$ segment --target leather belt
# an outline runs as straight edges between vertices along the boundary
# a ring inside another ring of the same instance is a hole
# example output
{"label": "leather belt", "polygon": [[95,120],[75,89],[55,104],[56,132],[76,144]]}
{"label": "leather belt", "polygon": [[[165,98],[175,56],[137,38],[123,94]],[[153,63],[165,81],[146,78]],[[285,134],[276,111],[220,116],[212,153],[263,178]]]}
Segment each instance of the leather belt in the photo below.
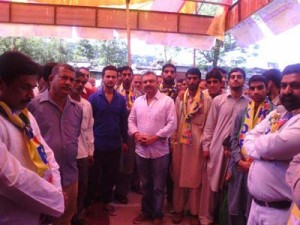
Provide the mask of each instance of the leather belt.
{"label": "leather belt", "polygon": [[267,202],[261,201],[254,198],[253,198],[256,204],[260,205],[260,206],[273,208],[280,209],[286,209],[290,207],[291,205],[291,201],[281,201]]}

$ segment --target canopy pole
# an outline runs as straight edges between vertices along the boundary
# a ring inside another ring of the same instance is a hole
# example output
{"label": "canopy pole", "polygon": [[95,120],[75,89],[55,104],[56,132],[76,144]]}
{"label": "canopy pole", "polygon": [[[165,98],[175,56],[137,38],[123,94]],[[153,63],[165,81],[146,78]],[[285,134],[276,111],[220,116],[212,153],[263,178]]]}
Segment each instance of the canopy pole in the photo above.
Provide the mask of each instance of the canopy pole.
{"label": "canopy pole", "polygon": [[193,49],[193,67],[196,67],[196,49]]}
{"label": "canopy pole", "polygon": [[126,23],[127,35],[127,39],[128,57],[127,55],[128,61],[128,66],[131,67],[131,38],[130,21],[130,13],[129,8],[130,0],[126,0]]}

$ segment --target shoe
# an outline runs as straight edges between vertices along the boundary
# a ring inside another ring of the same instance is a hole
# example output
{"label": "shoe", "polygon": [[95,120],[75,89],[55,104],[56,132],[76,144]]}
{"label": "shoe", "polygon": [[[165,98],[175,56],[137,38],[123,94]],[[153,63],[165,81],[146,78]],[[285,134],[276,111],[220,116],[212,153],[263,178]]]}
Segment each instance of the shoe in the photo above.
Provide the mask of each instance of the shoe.
{"label": "shoe", "polygon": [[151,219],[151,217],[146,214],[142,212],[138,215],[138,216],[133,219],[133,224],[141,224],[147,221],[150,221]]}
{"label": "shoe", "polygon": [[117,193],[114,197],[114,200],[118,203],[123,204],[127,204],[128,202],[128,198],[125,196],[117,195]]}
{"label": "shoe", "polygon": [[115,207],[112,205],[108,203],[104,205],[104,210],[108,215],[112,216],[116,216],[117,215],[117,211]]}
{"label": "shoe", "polygon": [[171,221],[172,219],[172,223],[177,224],[179,224],[182,220],[184,216],[184,214],[182,213],[174,213],[172,216]]}
{"label": "shoe", "polygon": [[155,218],[153,221],[153,225],[162,225],[162,218]]}

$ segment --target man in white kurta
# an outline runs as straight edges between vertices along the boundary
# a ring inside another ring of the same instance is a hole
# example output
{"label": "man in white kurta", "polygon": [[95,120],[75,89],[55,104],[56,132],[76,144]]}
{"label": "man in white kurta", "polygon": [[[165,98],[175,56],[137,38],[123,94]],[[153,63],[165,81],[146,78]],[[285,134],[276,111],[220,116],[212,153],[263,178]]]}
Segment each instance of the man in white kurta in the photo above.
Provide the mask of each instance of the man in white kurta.
{"label": "man in white kurta", "polygon": [[[47,215],[58,217],[64,212],[64,200],[60,180],[59,168],[54,158],[54,154],[45,142],[40,133],[37,123],[32,115],[25,107],[28,102],[34,97],[33,90],[36,87],[38,66],[28,57],[18,52],[6,52],[0,56],[0,225],[7,225],[19,224],[26,225],[36,225],[41,224],[43,218]],[[37,144],[35,148],[29,148],[34,145],[32,141]]]}
{"label": "man in white kurta", "polygon": [[[173,200],[173,209],[175,213],[172,218],[172,223],[180,223],[184,215],[184,210],[187,203],[189,203],[189,208],[191,216],[190,220],[198,225],[198,213],[199,207],[201,182],[202,178],[203,157],[201,149],[202,137],[204,127],[211,103],[211,98],[203,94],[199,85],[201,78],[201,72],[196,68],[192,68],[187,71],[186,76],[188,87],[182,99],[177,98],[176,103],[176,108],[178,124],[176,135],[176,144],[173,152],[172,165],[171,163],[172,178],[174,183]],[[185,131],[184,123],[189,123],[190,127],[189,131],[191,135],[189,143],[181,139]]]}
{"label": "man in white kurta", "polygon": [[248,100],[243,94],[243,87],[245,80],[245,72],[239,68],[234,68],[229,73],[229,79],[230,93],[225,93],[214,98],[212,104],[204,130],[203,139],[203,153],[205,158],[205,162],[203,170],[203,186],[201,192],[201,197],[203,202],[200,206],[199,211],[199,217],[201,224],[207,225],[214,223],[214,212],[217,205],[217,195],[221,188],[222,183],[225,177],[227,160],[224,156],[224,152],[222,143],[230,133],[233,122],[237,113],[246,107]]}
{"label": "man in white kurta", "polygon": [[283,225],[287,224],[292,199],[292,195],[290,187],[285,181],[285,176],[290,162],[300,151],[300,139],[299,139],[300,125],[300,64],[286,66],[282,73],[282,78],[280,86],[280,100],[283,106],[278,106],[276,110],[271,112],[265,119],[246,135],[244,146],[249,156],[254,159],[249,171],[248,180],[248,189],[253,198],[247,225],[265,224],[263,225]]}

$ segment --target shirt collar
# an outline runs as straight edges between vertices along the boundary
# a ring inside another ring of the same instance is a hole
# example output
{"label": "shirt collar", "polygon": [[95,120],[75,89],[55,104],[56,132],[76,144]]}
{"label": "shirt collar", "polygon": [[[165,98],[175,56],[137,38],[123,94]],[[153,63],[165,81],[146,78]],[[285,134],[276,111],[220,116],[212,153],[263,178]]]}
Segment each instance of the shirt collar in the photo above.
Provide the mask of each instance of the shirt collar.
{"label": "shirt collar", "polygon": [[[159,99],[163,97],[164,97],[164,93],[163,95],[158,89],[154,97],[154,99]],[[147,95],[145,94],[143,95],[141,96],[146,100]]]}
{"label": "shirt collar", "polygon": [[[44,92],[39,95],[41,95],[40,102],[48,101],[54,104],[56,104],[54,100],[52,99],[50,95],[49,90],[48,90],[44,91]],[[75,104],[77,104],[75,100],[74,100],[69,96],[67,96],[67,100],[66,104],[68,104],[68,102]]]}
{"label": "shirt collar", "polygon": [[[241,99],[248,99],[248,97],[244,94],[243,94],[238,98]],[[234,98],[231,94],[231,92],[227,92],[229,93],[225,93],[228,99],[230,96],[230,98]]]}

